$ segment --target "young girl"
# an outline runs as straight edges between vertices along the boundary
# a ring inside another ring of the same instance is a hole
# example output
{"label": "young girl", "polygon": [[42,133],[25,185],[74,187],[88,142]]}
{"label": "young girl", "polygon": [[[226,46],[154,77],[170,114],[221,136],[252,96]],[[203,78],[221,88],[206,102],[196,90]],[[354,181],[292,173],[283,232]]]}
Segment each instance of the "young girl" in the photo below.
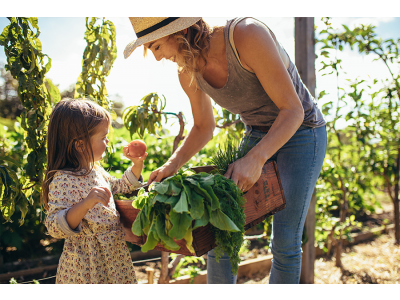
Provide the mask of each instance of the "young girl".
{"label": "young girl", "polygon": [[45,224],[50,235],[55,238],[65,239],[64,247],[58,266],[56,280],[56,284],[69,283],[137,283],[135,273],[120,222],[120,217],[114,203],[112,195],[116,193],[128,193],[140,186],[142,179],[141,174],[147,153],[141,157],[131,157],[128,152],[128,147],[124,147],[123,154],[133,162],[133,166],[127,169],[120,180],[110,176],[97,162],[102,159],[108,142],[107,136],[111,122],[110,114],[103,108],[91,101],[78,99],[68,99],[58,102],[51,115],[48,131],[48,162],[46,176],[42,189],[43,206],[49,211]]}

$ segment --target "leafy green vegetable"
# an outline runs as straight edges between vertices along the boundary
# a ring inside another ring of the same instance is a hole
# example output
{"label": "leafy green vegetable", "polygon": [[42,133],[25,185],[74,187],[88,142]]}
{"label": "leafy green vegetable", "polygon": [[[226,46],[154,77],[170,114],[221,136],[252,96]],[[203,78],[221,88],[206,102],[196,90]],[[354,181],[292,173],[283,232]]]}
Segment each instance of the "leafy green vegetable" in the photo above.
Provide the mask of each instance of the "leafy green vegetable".
{"label": "leafy green vegetable", "polygon": [[234,274],[236,274],[240,260],[238,254],[243,241],[245,216],[243,212],[244,200],[243,195],[233,181],[219,174],[214,175],[203,173],[189,175],[181,171],[178,175],[167,178],[162,182],[153,184],[147,195],[142,189],[132,203],[134,207],[141,209],[132,225],[132,232],[137,236],[147,235],[147,241],[142,247],[143,252],[153,249],[159,243],[167,249],[174,251],[179,250],[179,245],[174,241],[184,239],[190,252],[195,253],[193,246],[193,230],[202,226],[209,224],[216,238],[217,250],[217,259],[222,251],[230,255]]}

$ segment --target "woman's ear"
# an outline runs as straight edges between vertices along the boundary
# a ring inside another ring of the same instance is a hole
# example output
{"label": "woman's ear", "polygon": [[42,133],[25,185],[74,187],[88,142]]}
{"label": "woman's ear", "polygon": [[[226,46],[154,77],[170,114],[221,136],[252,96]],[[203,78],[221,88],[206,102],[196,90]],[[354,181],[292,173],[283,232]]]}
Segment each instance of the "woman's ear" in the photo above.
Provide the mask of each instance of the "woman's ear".
{"label": "woman's ear", "polygon": [[183,31],[183,35],[184,33],[186,36],[187,32],[187,28],[186,27]]}

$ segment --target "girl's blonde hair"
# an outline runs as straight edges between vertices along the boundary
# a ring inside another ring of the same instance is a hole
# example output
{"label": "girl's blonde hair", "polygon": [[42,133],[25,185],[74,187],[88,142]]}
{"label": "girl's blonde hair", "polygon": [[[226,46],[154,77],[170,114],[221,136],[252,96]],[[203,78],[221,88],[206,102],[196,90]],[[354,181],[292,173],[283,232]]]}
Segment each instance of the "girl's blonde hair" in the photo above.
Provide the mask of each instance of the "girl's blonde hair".
{"label": "girl's blonde hair", "polygon": [[[211,34],[213,30],[202,18],[197,22],[188,28],[185,35],[183,30],[170,35],[169,38],[174,38],[178,45],[178,54],[183,58],[183,64],[179,66],[179,72],[187,72],[189,75],[192,83],[195,78],[196,74],[201,73],[207,63],[207,58],[210,47]],[[144,46],[144,54],[146,57],[147,50]],[[201,60],[205,63],[203,67],[200,63]]]}
{"label": "girl's blonde hair", "polygon": [[[111,115],[102,107],[90,100],[65,98],[54,107],[50,117],[47,136],[47,168],[44,180],[42,186],[42,203],[46,210],[48,210],[48,200],[49,186],[55,174],[59,170],[66,170],[76,172],[82,170],[84,165],[91,165],[91,169],[86,171],[83,175],[89,174],[94,166],[94,161],[93,152],[90,141],[90,137],[96,133],[99,125],[102,121],[106,121],[111,125]],[[79,153],[76,146],[83,143],[83,151]]]}

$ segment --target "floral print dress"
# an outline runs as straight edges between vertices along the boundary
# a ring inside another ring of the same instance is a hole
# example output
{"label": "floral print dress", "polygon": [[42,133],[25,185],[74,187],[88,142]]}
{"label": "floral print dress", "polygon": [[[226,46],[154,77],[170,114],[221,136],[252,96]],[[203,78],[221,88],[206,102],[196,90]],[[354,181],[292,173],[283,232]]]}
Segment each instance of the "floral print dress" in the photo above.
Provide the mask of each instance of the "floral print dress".
{"label": "floral print dress", "polygon": [[131,257],[125,241],[120,220],[120,215],[116,209],[115,202],[111,200],[107,207],[99,203],[89,210],[77,228],[70,228],[66,220],[66,215],[69,209],[75,204],[82,201],[89,193],[92,187],[104,186],[109,188],[113,195],[117,193],[129,193],[142,184],[135,177],[130,168],[123,174],[121,180],[111,176],[101,167],[97,165],[87,176],[77,176],[84,174],[85,170],[77,172],[57,171],[49,187],[49,195],[48,199],[49,211],[45,224],[51,237],[65,240],[63,251],[59,261],[56,278],[56,284],[77,283],[91,284],[112,283],[118,284],[127,283],[137,283]]}

